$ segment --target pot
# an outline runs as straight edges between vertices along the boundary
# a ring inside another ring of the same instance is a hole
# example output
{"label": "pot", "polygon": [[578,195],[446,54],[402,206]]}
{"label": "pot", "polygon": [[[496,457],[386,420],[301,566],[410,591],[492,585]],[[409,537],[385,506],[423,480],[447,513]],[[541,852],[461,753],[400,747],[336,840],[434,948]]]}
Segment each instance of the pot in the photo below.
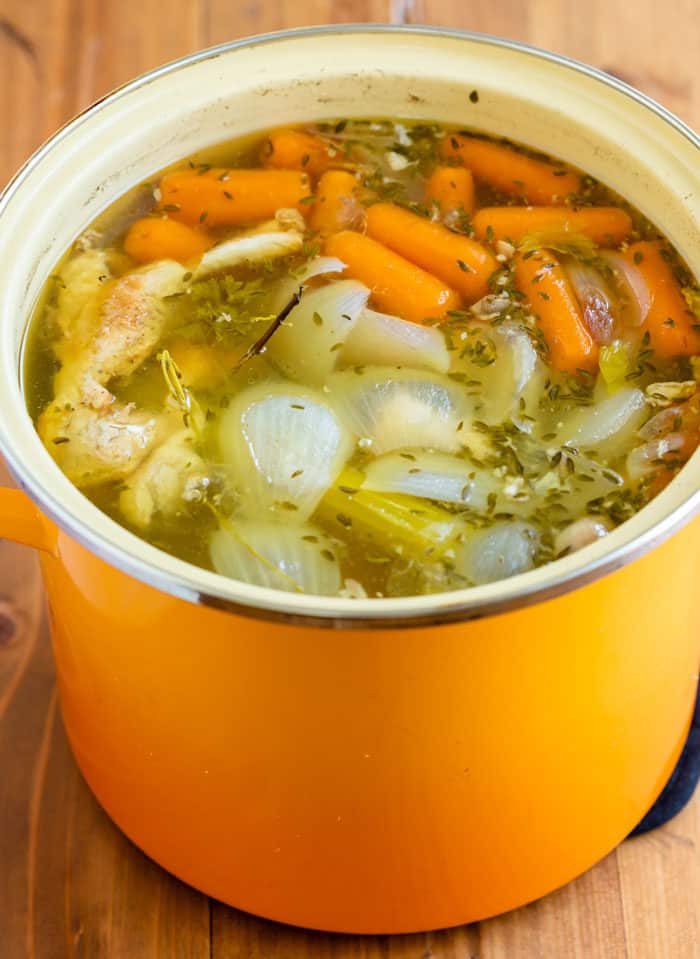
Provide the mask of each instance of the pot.
{"label": "pot", "polygon": [[46,278],[69,243],[114,199],[164,166],[217,141],[276,125],[366,113],[466,124],[538,147],[595,174],[660,224],[696,273],[700,273],[700,140],[678,120],[625,84],[569,60],[506,41],[436,29],[355,26],[292,31],[225,45],[163,67],[118,90],[69,124],[33,156],[0,200],[0,435],[3,452],[22,490],[0,490],[0,534],[40,550],[65,727],[78,764],[102,806],[132,840],[166,869],[212,896],[264,917],[325,930],[380,933],[417,931],[478,920],[533,900],[572,879],[612,850],[644,814],[665,784],[683,745],[695,696],[699,658],[700,464],[697,454],[661,495],[611,535],[580,553],[501,583],[438,596],[363,601],[289,594],[240,583],[188,565],[144,543],[100,513],[59,471],[34,432],[22,395],[22,355],[27,324]]}

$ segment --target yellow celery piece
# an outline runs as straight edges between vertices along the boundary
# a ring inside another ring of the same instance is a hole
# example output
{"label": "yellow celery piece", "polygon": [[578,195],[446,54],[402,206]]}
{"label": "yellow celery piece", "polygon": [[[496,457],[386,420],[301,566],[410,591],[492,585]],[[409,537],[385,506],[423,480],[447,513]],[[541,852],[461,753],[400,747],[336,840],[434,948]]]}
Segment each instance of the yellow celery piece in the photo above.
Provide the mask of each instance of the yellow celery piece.
{"label": "yellow celery piece", "polygon": [[464,527],[456,515],[424,499],[404,494],[387,494],[361,489],[365,474],[354,468],[346,468],[324,495],[317,509],[315,518],[334,535],[343,538],[353,535],[366,542],[370,541],[378,551],[417,559],[446,557],[459,540]]}

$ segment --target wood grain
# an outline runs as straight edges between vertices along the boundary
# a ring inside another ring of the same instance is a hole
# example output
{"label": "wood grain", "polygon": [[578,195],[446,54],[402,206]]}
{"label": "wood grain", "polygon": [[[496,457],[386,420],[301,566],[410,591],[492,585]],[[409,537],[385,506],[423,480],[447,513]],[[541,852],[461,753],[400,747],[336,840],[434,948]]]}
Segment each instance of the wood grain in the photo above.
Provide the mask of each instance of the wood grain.
{"label": "wood grain", "polygon": [[[510,914],[465,929],[391,938],[322,935],[275,925],[215,904],[154,866],[114,828],[85,787],[70,756],[58,713],[37,562],[30,551],[0,542],[0,959],[405,959],[695,959],[700,956],[700,796],[666,828],[625,844],[589,873],[544,900]],[[176,4],[139,0],[0,0],[0,135],[0,184],[51,131],[95,98],[138,73],[197,48],[252,33],[312,23],[387,20],[431,23],[503,35],[541,45],[595,64],[649,92],[696,127],[700,127],[700,24],[696,0],[636,0],[591,0],[585,5],[557,0],[359,0],[181,0]]]}

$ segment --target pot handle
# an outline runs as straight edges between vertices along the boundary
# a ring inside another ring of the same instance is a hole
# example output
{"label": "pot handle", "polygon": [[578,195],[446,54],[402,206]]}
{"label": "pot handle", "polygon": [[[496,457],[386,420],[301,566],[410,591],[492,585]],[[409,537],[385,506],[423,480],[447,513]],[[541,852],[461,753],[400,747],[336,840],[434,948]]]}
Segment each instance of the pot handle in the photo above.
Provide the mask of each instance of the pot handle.
{"label": "pot handle", "polygon": [[55,553],[56,527],[46,519],[26,493],[14,488],[2,487],[0,491],[0,538],[4,538],[16,543],[27,545],[45,552]]}

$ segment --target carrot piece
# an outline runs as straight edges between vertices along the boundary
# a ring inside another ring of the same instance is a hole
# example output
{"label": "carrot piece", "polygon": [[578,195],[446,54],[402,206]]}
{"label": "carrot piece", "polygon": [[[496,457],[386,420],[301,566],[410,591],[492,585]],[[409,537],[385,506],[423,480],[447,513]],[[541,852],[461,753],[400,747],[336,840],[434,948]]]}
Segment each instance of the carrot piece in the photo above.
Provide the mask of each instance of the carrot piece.
{"label": "carrot piece", "polygon": [[343,231],[329,237],[325,244],[325,254],[339,258],[348,265],[343,275],[358,279],[371,289],[373,301],[381,310],[398,315],[406,320],[421,323],[427,318],[444,318],[449,310],[459,308],[461,302],[458,294],[433,276],[368,236],[350,231]]}
{"label": "carrot piece", "polygon": [[239,356],[234,352],[221,350],[202,344],[192,343],[183,339],[179,339],[172,342],[169,346],[169,351],[182,375],[184,383],[187,387],[197,390],[212,389],[223,383]]}
{"label": "carrot piece", "polygon": [[480,244],[462,234],[454,233],[443,226],[393,204],[378,203],[367,209],[367,231],[368,235],[444,281],[464,296],[468,302],[474,302],[488,293],[488,279],[498,267],[498,263],[492,254]]}
{"label": "carrot piece", "polygon": [[660,243],[653,241],[641,241],[630,245],[624,255],[638,270],[649,291],[650,303],[644,325],[650,336],[650,345],[659,356],[666,358],[682,355],[686,356],[700,353],[700,332],[697,328],[698,320],[688,308],[670,264],[663,257]]}
{"label": "carrot piece", "polygon": [[303,170],[315,176],[324,172],[332,166],[343,166],[342,155],[340,149],[316,135],[293,129],[285,129],[272,133],[263,148],[262,161],[266,166],[281,169]]}
{"label": "carrot piece", "polygon": [[441,146],[442,156],[449,159],[461,159],[477,180],[483,180],[499,192],[526,198],[531,203],[551,204],[564,199],[568,194],[578,192],[582,186],[580,176],[564,167],[524,155],[505,145],[476,137],[452,134],[445,136]]}
{"label": "carrot piece", "polygon": [[132,223],[124,239],[124,250],[133,259],[140,263],[148,263],[163,259],[172,259],[182,263],[200,256],[212,246],[213,242],[205,231],[196,229],[165,217],[160,218],[146,217]]}
{"label": "carrot piece", "polygon": [[241,225],[261,220],[271,216],[280,208],[296,208],[304,212],[306,205],[300,202],[311,193],[308,174],[289,170],[275,170],[213,169],[202,174],[188,170],[166,174],[160,182],[161,206],[172,218],[190,224],[205,223],[209,226]]}
{"label": "carrot piece", "polygon": [[516,243],[528,234],[564,233],[568,232],[585,235],[600,245],[617,246],[631,233],[633,226],[631,219],[625,211],[617,207],[587,207],[576,209],[563,206],[545,206],[505,207],[483,207],[473,217],[473,226],[476,236],[482,239],[506,239]]}
{"label": "carrot piece", "polygon": [[446,166],[437,166],[427,180],[425,188],[425,200],[428,204],[433,203],[437,204],[443,219],[461,213],[472,214],[474,207],[474,184],[472,172],[464,167]]}
{"label": "carrot piece", "polygon": [[331,170],[324,173],[319,179],[316,191],[317,198],[312,208],[309,220],[310,227],[322,236],[357,226],[362,222],[363,210],[359,202],[358,195],[360,185],[357,180],[351,173],[341,170]]}
{"label": "carrot piece", "polygon": [[582,312],[570,283],[557,257],[549,251],[538,251],[533,254],[517,255],[515,259],[515,277],[516,285],[537,318],[549,349],[551,364],[557,369],[574,373],[578,370],[595,371],[597,364],[598,347],[586,326]]}

